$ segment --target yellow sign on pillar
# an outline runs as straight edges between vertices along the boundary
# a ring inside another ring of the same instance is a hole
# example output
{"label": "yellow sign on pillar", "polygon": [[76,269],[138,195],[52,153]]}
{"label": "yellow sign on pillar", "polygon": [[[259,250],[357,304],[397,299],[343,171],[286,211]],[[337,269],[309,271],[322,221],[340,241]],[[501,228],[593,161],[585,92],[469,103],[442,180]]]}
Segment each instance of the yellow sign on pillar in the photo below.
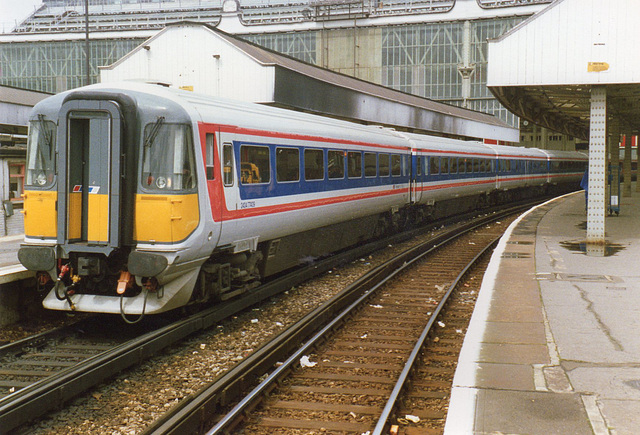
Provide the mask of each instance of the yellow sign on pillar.
{"label": "yellow sign on pillar", "polygon": [[589,62],[588,65],[588,72],[601,72],[609,70],[610,65],[608,63],[604,62]]}

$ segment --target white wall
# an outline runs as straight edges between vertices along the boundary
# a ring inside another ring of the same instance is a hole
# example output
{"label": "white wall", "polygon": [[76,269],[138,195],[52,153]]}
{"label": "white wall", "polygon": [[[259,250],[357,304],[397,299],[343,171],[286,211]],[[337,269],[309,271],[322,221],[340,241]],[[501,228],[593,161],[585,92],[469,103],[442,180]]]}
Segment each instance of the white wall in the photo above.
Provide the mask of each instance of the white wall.
{"label": "white wall", "polygon": [[4,102],[0,101],[0,123],[8,124],[21,125],[27,125],[30,112],[31,112],[32,106],[22,105]]}
{"label": "white wall", "polygon": [[[101,69],[101,82],[105,83],[114,81],[129,80],[157,81],[171,84],[174,87],[192,87],[195,92],[253,102],[273,102],[273,82],[274,72],[273,67],[261,65],[240,51],[210,30],[203,26],[186,24],[179,26],[170,26],[151,38],[112,66]],[[150,47],[147,51],[144,46]]]}
{"label": "white wall", "polygon": [[[640,58],[637,54],[640,38],[637,27],[640,22],[640,0],[560,0],[499,39],[489,42],[488,86],[530,85],[593,84],[626,83],[640,82]],[[594,62],[605,62],[610,66],[606,72],[588,72],[589,64]]]}

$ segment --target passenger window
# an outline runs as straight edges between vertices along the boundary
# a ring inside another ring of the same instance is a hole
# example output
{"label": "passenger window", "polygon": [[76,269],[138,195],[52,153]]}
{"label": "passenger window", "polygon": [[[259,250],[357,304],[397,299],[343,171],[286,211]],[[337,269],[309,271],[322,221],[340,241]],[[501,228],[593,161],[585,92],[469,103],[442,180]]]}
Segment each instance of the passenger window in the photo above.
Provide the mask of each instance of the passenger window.
{"label": "passenger window", "polygon": [[318,149],[305,149],[304,154],[305,164],[305,180],[319,180],[324,179],[324,160],[323,151]]}
{"label": "passenger window", "polygon": [[215,146],[214,134],[210,133],[207,133],[206,136],[205,155],[205,159],[206,173],[207,180],[215,180],[214,155],[214,144]]}
{"label": "passenger window", "polygon": [[477,159],[473,159],[473,171],[477,173],[478,172],[480,172],[480,161]]}
{"label": "passenger window", "polygon": [[365,173],[365,177],[375,177],[377,174],[377,155],[374,153],[365,153],[364,155]]}
{"label": "passenger window", "polygon": [[241,184],[270,183],[270,177],[269,148],[264,146],[251,146],[243,145],[240,150],[241,160]]}
{"label": "passenger window", "polygon": [[381,154],[378,156],[379,162],[379,173],[380,177],[385,177],[389,176],[390,172],[390,158],[389,154]]}
{"label": "passenger window", "polygon": [[422,156],[418,156],[417,158],[416,165],[416,174],[417,176],[421,176],[422,174],[422,162],[423,158]]}
{"label": "passenger window", "polygon": [[402,174],[402,160],[400,155],[391,155],[391,166],[392,176],[401,176]]}
{"label": "passenger window", "polygon": [[360,178],[362,175],[362,154],[359,152],[348,152],[348,178]]}
{"label": "passenger window", "polygon": [[[453,174],[458,173],[459,171],[458,166],[458,159],[456,158],[452,158],[451,157],[450,162],[449,172]],[[464,171],[464,164],[462,164],[460,169],[462,170],[460,172],[465,172]]]}
{"label": "passenger window", "polygon": [[300,164],[299,155],[299,149],[295,148],[276,148],[276,178],[278,182],[290,182],[299,181]]}
{"label": "passenger window", "polygon": [[448,174],[449,172],[449,158],[447,157],[441,157],[440,164],[440,170],[442,174]]}
{"label": "passenger window", "polygon": [[231,144],[224,144],[223,147],[223,181],[225,186],[233,186],[233,149]]}
{"label": "passenger window", "polygon": [[431,157],[429,158],[430,162],[430,174],[439,174],[439,165],[440,161],[439,157]]}
{"label": "passenger window", "polygon": [[344,161],[345,151],[337,151],[329,150],[328,153],[328,174],[330,179],[340,179],[344,178]]}

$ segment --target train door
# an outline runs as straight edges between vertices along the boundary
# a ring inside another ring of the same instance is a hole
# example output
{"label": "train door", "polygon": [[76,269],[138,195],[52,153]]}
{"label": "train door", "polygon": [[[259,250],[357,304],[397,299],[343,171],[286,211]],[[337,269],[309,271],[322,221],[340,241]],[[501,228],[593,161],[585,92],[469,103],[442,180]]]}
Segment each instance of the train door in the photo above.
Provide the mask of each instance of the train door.
{"label": "train door", "polygon": [[221,133],[220,138],[219,153],[221,161],[222,187],[223,195],[220,199],[223,211],[222,216],[223,221],[221,239],[224,240],[225,236],[231,234],[235,234],[236,223],[236,219],[229,219],[231,214],[235,213],[238,209],[239,191],[239,181],[236,176],[237,175],[234,147],[234,143],[235,135],[229,134]]}
{"label": "train door", "polygon": [[58,144],[65,144],[59,148],[58,163],[58,242],[68,254],[71,251],[109,253],[119,245],[120,237],[120,183],[121,115],[116,103],[109,101],[83,100],[71,100],[63,104],[59,117],[59,129]]}
{"label": "train door", "polygon": [[423,175],[426,168],[424,164],[424,156],[421,155],[414,151],[412,151],[411,160],[411,194],[410,203],[418,203],[421,201],[423,192]]}
{"label": "train door", "polygon": [[540,170],[544,175],[544,180],[545,184],[547,184],[551,183],[551,172],[550,174],[551,166],[550,153],[546,150],[541,150],[541,151],[544,155],[544,159],[540,164]]}
{"label": "train door", "polygon": [[503,185],[503,181],[504,161],[500,158],[499,154],[495,160],[494,159],[495,164],[496,180],[496,189],[501,189]]}
{"label": "train door", "polygon": [[223,219],[223,203],[224,199],[222,179],[219,169],[223,160],[220,153],[218,145],[220,142],[220,135],[219,128],[211,128],[205,125],[200,125],[201,137],[204,132],[204,148],[203,153],[205,165],[205,172],[209,202],[214,223],[214,227],[211,233],[209,233],[209,240],[213,240],[217,244],[219,240],[221,223]]}

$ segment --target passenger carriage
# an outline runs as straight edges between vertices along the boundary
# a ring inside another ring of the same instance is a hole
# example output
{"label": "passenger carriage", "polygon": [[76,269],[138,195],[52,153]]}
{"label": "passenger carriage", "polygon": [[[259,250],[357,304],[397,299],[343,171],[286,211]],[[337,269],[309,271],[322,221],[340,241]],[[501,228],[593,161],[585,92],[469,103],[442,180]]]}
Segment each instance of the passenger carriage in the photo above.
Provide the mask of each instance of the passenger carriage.
{"label": "passenger carriage", "polygon": [[578,184],[577,168],[586,162],[582,154],[520,149],[406,133],[259,105],[213,98],[189,92],[136,83],[94,85],[52,96],[35,106],[31,116],[25,184],[25,241],[18,254],[24,266],[37,272],[39,286],[49,291],[43,303],[49,309],[129,314],[157,313],[208,300],[223,300],[250,290],[266,278],[297,265],[434,215],[453,213],[510,198],[499,193],[560,182]]}

